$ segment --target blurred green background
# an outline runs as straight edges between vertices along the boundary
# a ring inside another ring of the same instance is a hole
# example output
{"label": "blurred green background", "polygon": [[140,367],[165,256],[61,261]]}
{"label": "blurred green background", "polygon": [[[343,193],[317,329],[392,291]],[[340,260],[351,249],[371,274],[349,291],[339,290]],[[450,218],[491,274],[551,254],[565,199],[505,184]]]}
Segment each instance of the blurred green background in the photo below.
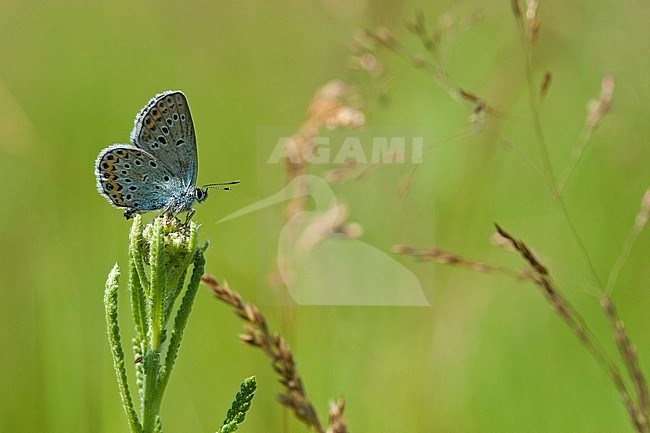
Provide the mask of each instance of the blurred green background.
{"label": "blurred green background", "polygon": [[[362,241],[386,252],[395,244],[445,248],[473,259],[522,268],[521,259],[489,244],[494,222],[498,222],[536,249],[575,306],[582,311],[612,355],[611,334],[599,310],[596,286],[556,202],[550,198],[543,179],[528,166],[542,167],[528,104],[524,47],[508,1],[398,2],[364,0],[200,2],[145,1],[4,1],[0,3],[0,174],[3,183],[0,213],[0,432],[126,432],[128,427],[118,397],[106,336],[102,300],[106,275],[116,261],[124,268],[130,224],[96,192],[93,165],[98,152],[110,143],[127,142],[135,114],[156,92],[181,88],[189,98],[198,138],[200,184],[241,178],[242,184],[229,193],[214,192],[196,211],[203,238],[212,240],[206,268],[251,300],[259,301],[273,328],[283,331],[292,346],[309,395],[324,421],[329,401],[343,394],[351,432],[632,432],[617,390],[531,284],[396,257],[419,278],[431,307],[284,306],[263,303],[282,221],[281,205],[219,225],[218,219],[283,188],[283,166],[260,163],[269,153],[258,141],[259,127],[299,128],[313,93],[332,78],[359,86],[368,127],[432,127],[424,162],[416,169],[410,194],[400,198],[396,185],[409,168],[385,168],[365,180],[332,186],[339,199],[350,207],[350,219],[363,227]],[[533,53],[533,82],[540,83],[544,70],[552,71],[553,79],[541,116],[555,173],[565,167],[585,121],[587,101],[598,96],[603,75],[613,73],[617,79],[614,106],[595,135],[566,192],[567,207],[601,280],[605,280],[633,224],[643,193],[650,183],[650,79],[650,5],[639,1],[622,1],[542,3],[539,10],[540,34]],[[163,421],[167,432],[209,432],[217,429],[242,378],[256,373],[259,390],[242,432],[306,432],[274,401],[279,389],[266,357],[238,342],[241,323],[229,310],[201,290],[163,406]],[[388,27],[408,47],[426,54],[403,24],[421,9],[432,27],[452,19],[454,29],[443,34],[445,67],[453,82],[489,101],[502,115],[489,116],[483,131],[474,131],[468,120],[472,107],[454,100],[427,75],[389,53],[380,54],[388,97],[378,98],[377,82],[349,68],[349,43],[360,28]],[[646,231],[635,246],[612,296],[637,346],[643,369],[650,358],[649,243]],[[121,326],[126,340],[131,327],[124,313]]]}

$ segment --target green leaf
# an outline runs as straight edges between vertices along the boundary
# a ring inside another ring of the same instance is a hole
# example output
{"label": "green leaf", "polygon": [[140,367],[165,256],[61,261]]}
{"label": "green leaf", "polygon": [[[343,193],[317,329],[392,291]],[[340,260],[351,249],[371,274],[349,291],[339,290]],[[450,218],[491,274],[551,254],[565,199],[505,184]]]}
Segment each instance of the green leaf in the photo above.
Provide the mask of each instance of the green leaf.
{"label": "green leaf", "polygon": [[121,342],[120,331],[118,321],[118,301],[119,279],[119,266],[116,264],[110,273],[107,280],[106,285],[104,301],[106,317],[108,337],[113,359],[114,368],[117,376],[118,386],[123,408],[127,416],[131,430],[138,433],[142,432],[142,428],[135,411],[129,390],[124,358],[124,354]]}
{"label": "green leaf", "polygon": [[229,410],[221,428],[216,433],[231,433],[237,430],[239,425],[244,422],[246,412],[250,409],[252,400],[257,386],[255,376],[251,376],[243,381],[237,394]]}

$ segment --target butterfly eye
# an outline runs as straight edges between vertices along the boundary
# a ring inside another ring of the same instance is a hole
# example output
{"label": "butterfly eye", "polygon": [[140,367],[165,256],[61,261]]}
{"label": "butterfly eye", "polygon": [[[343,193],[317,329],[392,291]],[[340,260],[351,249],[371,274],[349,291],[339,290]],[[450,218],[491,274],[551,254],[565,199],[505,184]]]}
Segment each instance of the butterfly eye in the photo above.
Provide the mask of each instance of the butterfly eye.
{"label": "butterfly eye", "polygon": [[207,197],[207,189],[203,190],[199,188],[197,188],[196,187],[195,192],[196,201],[200,203],[200,202],[204,201]]}

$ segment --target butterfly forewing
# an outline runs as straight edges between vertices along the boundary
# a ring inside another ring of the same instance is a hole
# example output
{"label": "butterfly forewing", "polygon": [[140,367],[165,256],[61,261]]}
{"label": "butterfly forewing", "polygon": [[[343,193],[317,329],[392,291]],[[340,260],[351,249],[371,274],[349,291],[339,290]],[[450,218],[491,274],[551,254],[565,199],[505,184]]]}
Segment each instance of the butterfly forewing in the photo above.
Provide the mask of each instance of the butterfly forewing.
{"label": "butterfly forewing", "polygon": [[187,100],[181,91],[167,91],[152,98],[136,117],[134,128],[131,135],[131,142],[137,147],[146,151],[166,167],[169,171],[177,176],[184,186],[195,186],[197,174],[197,155],[195,134]]}
{"label": "butterfly forewing", "polygon": [[137,213],[161,209],[169,202],[170,191],[180,187],[180,180],[174,177],[167,167],[163,166],[158,159],[147,152],[133,146],[117,144],[106,148],[99,154],[96,164],[97,187],[100,193],[110,202],[117,207],[124,208]]}

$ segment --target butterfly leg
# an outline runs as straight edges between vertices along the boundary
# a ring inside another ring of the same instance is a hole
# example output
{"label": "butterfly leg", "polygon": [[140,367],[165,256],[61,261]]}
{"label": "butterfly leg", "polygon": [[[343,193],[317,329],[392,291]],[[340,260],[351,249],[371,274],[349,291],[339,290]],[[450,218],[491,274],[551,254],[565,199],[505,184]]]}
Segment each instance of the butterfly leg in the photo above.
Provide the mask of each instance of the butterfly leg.
{"label": "butterfly leg", "polygon": [[135,210],[129,208],[124,211],[124,216],[126,220],[132,219],[135,214],[136,214]]}
{"label": "butterfly leg", "polygon": [[195,213],[195,211],[194,209],[190,209],[192,210],[188,211],[185,222],[185,225],[188,225],[192,217]]}

